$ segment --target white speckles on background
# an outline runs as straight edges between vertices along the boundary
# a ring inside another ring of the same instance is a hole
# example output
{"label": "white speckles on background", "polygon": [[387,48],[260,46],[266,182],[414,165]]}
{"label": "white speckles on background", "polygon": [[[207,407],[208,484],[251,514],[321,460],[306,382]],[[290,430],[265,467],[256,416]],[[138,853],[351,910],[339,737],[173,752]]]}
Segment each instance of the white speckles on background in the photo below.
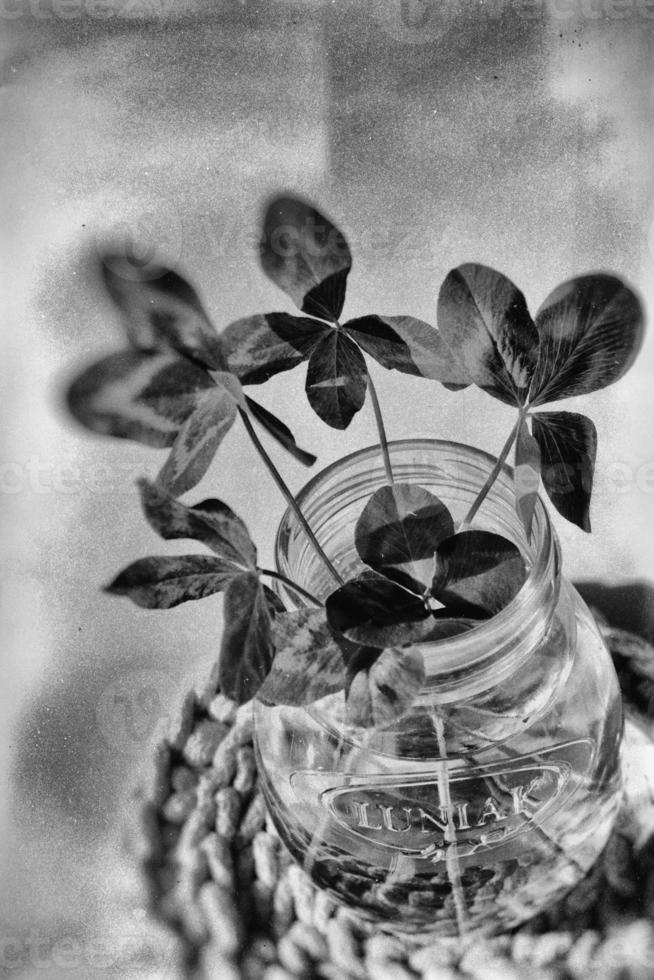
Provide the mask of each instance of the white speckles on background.
{"label": "white speckles on background", "polygon": [[[2,20],[4,56],[2,190],[4,257],[2,389],[4,416],[1,519],[5,576],[0,798],[15,801],[0,812],[4,867],[6,935],[41,925],[52,938],[81,930],[113,899],[115,879],[105,874],[112,850],[95,851],[120,816],[123,794],[152,734],[192,680],[206,673],[219,643],[220,599],[165,612],[146,612],[98,591],[121,566],[163,548],[142,519],[132,484],[138,475],[156,473],[162,458],[154,451],[92,437],[73,426],[61,412],[60,391],[74,368],[122,344],[118,320],[88,272],[96,241],[113,229],[141,236],[193,278],[218,326],[253,312],[289,309],[288,302],[259,271],[253,245],[262,202],[280,186],[310,196],[344,228],[355,254],[345,314],[406,313],[433,321],[438,284],[450,267],[471,259],[494,265],[521,286],[533,311],[561,279],[596,268],[611,269],[630,278],[650,306],[653,300],[654,21],[638,16],[635,2],[626,18],[519,17],[513,4],[449,3],[442,22],[403,23],[394,0],[333,5],[310,2],[119,3],[105,19],[89,17],[81,0],[77,17],[35,17],[24,3],[20,17]],[[615,582],[654,576],[653,334],[651,330],[634,372],[613,388],[569,404],[594,418],[599,436],[599,468],[591,537],[557,522],[570,575]],[[440,436],[499,451],[511,423],[510,410],[479,392],[449,393],[430,383],[373,369],[391,437]],[[221,496],[247,519],[265,565],[271,560],[273,530],[284,508],[236,427],[197,494]],[[329,430],[309,411],[303,390],[304,367],[259,389],[256,396],[291,424],[300,445],[317,449],[323,463],[376,440],[371,412],[364,408],[345,434]],[[292,486],[299,487],[308,474],[299,464],[278,457]]]}

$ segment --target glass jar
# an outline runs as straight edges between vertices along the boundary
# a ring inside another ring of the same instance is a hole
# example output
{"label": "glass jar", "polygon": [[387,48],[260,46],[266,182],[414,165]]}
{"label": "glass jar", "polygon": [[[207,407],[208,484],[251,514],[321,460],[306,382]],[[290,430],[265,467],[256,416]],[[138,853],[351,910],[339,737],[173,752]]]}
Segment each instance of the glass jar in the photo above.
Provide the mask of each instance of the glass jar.
{"label": "glass jar", "polygon": [[[270,812],[284,843],[317,884],[343,903],[391,930],[451,935],[511,928],[556,901],[588,871],[607,840],[620,799],[619,749],[622,731],[621,698],[611,660],[586,605],[560,573],[560,549],[545,508],[538,500],[530,542],[516,516],[511,471],[506,467],[479,511],[472,526],[502,534],[516,543],[528,561],[528,579],[514,600],[496,616],[460,636],[421,645],[426,671],[425,685],[411,709],[400,720],[378,731],[346,725],[342,692],[325,698],[306,709],[255,703],[255,740],[262,783]],[[345,457],[310,481],[297,500],[327,554],[346,580],[363,568],[354,546],[354,525],[369,496],[386,482],[378,446]],[[460,523],[484,482],[495,460],[476,449],[445,442],[414,440],[390,444],[395,481],[420,484],[442,499]],[[335,585],[291,512],[285,514],[277,536],[278,570],[323,599]],[[298,597],[279,587],[287,608],[298,608]]]}

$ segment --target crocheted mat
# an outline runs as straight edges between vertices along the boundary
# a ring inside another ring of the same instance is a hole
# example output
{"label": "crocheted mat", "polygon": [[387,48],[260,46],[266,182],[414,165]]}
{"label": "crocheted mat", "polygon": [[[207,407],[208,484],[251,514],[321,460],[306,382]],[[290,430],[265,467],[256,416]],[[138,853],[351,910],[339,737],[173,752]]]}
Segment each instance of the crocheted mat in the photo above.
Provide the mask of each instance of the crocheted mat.
{"label": "crocheted mat", "polygon": [[559,904],[512,933],[481,940],[440,939],[427,944],[391,936],[358,919],[315,888],[303,870],[292,862],[268,815],[259,786],[252,742],[252,705],[239,708],[217,691],[215,679],[211,677],[204,691],[189,693],[167,735],[157,746],[149,785],[139,790],[136,846],[153,921],[166,927],[173,937],[174,963],[169,959],[165,977],[189,980],[291,980],[298,977],[331,980],[449,980],[472,977],[481,980],[610,980],[652,980],[654,976],[654,648],[637,636],[611,628],[597,616],[618,672],[629,717],[625,742],[626,789],[623,806],[610,841],[594,868]]}

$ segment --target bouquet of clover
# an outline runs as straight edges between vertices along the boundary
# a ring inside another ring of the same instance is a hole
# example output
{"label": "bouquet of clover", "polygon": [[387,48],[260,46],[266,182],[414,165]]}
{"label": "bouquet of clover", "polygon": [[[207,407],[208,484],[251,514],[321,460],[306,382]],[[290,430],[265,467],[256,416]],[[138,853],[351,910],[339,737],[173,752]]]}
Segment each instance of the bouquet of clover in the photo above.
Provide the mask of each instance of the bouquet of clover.
{"label": "bouquet of clover", "polygon": [[[296,196],[274,198],[265,212],[260,247],[262,271],[293,299],[302,316],[279,312],[247,316],[216,333],[193,287],[175,271],[162,268],[142,282],[118,256],[105,256],[101,266],[106,286],[124,317],[129,347],[90,366],[69,386],[68,404],[73,415],[88,429],[170,451],[156,481],[139,481],[145,519],[165,539],[193,539],[208,548],[207,553],[142,558],[123,570],[106,589],[147,608],[168,608],[217,593],[224,593],[219,675],[222,692],[241,703],[257,695],[268,703],[306,705],[335,692],[344,691],[347,722],[359,726],[384,725],[406,712],[425,679],[419,643],[456,635],[495,615],[515,597],[527,575],[527,562],[516,545],[501,535],[472,526],[476,514],[515,445],[515,506],[529,536],[540,482],[560,515],[588,531],[597,432],[590,418],[570,411],[540,411],[543,404],[594,391],[617,381],[633,363],[643,336],[643,315],[637,296],[617,277],[593,272],[555,288],[532,319],[522,292],[503,275],[483,265],[464,264],[448,273],[438,293],[437,327],[409,316],[372,315],[341,321],[351,257],[344,235],[323,215]],[[474,384],[517,409],[516,421],[489,477],[458,528],[446,505],[427,489],[394,480],[380,404],[367,367],[367,357],[390,369],[439,382],[453,390]],[[387,484],[370,496],[355,527],[355,545],[364,570],[346,582],[332,565],[259,437],[259,425],[299,460],[310,465],[316,458],[298,447],[289,428],[242,390],[305,362],[308,403],[327,426],[345,430],[369,394],[377,425]],[[242,519],[217,498],[189,505],[178,500],[204,476],[227,431],[238,418],[331,576],[335,587],[324,603],[276,571],[258,566],[257,550]],[[288,613],[265,580],[278,578],[303,598],[304,607]]]}

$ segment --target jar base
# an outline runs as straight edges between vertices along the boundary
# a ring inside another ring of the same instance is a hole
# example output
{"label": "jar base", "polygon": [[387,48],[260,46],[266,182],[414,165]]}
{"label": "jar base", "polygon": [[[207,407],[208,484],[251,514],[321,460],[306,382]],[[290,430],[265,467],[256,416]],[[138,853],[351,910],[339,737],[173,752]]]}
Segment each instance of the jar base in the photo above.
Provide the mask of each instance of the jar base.
{"label": "jar base", "polygon": [[[469,940],[511,931],[544,914],[552,919],[553,926],[570,927],[570,913],[584,900],[589,901],[587,881],[594,874],[614,825],[616,815],[622,804],[622,812],[628,814],[632,825],[644,795],[650,800],[654,794],[654,747],[651,737],[632,721],[627,718],[622,746],[620,773],[623,793],[617,797],[594,835],[592,845],[586,853],[594,852],[594,858],[568,872],[570,878],[565,882],[560,875],[553,875],[551,865],[540,882],[533,877],[531,883],[538,904],[530,910],[523,903],[523,895],[510,916],[508,906],[506,917],[477,921],[469,915],[465,924],[449,914],[440,921],[418,922],[408,917],[399,922],[388,917],[396,913],[391,901],[383,903],[378,910],[367,911],[349,897],[344,897],[332,880],[317,873],[316,860],[310,861],[308,868],[306,843],[300,851],[290,847],[293,856],[340,905],[380,932],[406,940],[417,946],[426,945],[440,938]],[[419,878],[411,883],[398,881],[388,886],[387,899],[414,895],[413,902],[414,909],[424,902],[423,911],[428,915],[437,912],[453,902],[439,901],[438,893],[421,887]],[[350,854],[350,867],[340,869],[339,880],[341,884],[364,886],[371,880],[359,874]],[[543,890],[549,878],[551,897],[545,902]],[[464,889],[470,886],[471,876],[469,872],[461,884]],[[575,898],[575,890],[580,887],[583,893],[579,902]],[[289,844],[288,827],[279,828]],[[273,821],[279,825],[280,817],[273,812]],[[558,883],[552,888],[552,876]],[[646,753],[647,765],[642,764]],[[383,869],[377,869],[380,878]],[[487,892],[490,899],[492,888]]]}

